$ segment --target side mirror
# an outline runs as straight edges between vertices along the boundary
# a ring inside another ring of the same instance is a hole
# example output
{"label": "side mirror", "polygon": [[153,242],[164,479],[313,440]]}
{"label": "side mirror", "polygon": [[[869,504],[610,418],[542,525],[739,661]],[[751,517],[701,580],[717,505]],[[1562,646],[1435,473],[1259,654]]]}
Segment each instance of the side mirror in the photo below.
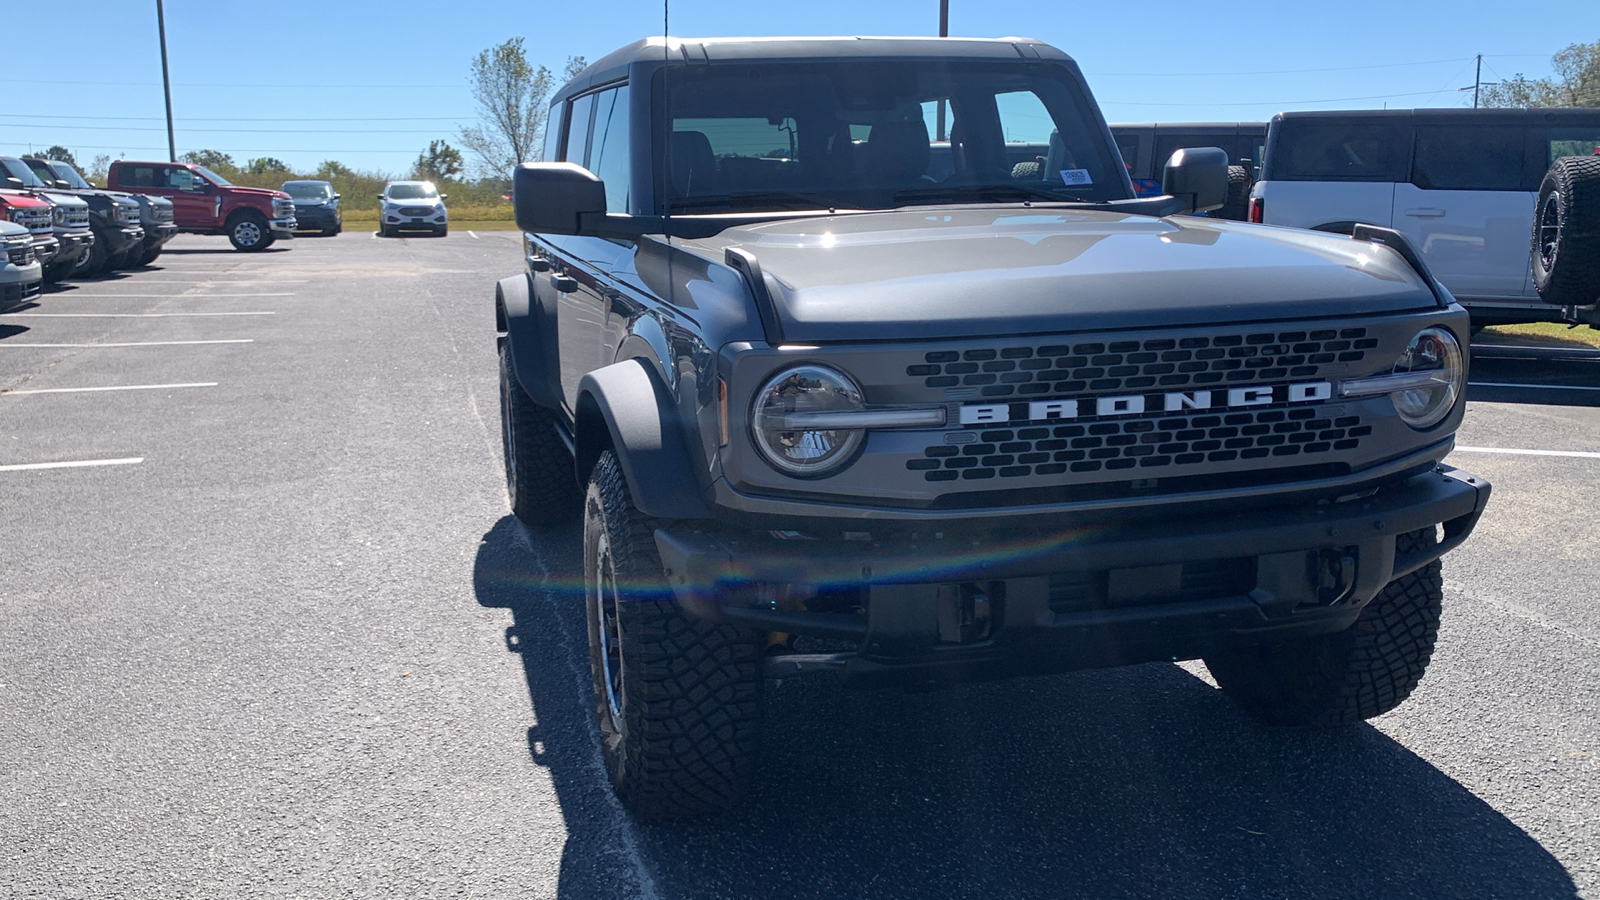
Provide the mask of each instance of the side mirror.
{"label": "side mirror", "polygon": [[442,192],[439,196],[442,202],[442,200],[444,200],[448,199],[448,194],[443,194]]}
{"label": "side mirror", "polygon": [[376,195],[376,196],[379,201],[383,201],[386,197],[381,193],[380,193]]}
{"label": "side mirror", "polygon": [[522,163],[514,170],[512,193],[515,221],[523,232],[576,235],[583,233],[583,217],[599,217],[605,215],[606,199],[604,182],[590,171],[573,163]]}
{"label": "side mirror", "polygon": [[1219,208],[1226,202],[1228,185],[1228,156],[1221,148],[1181,148],[1171,156],[1165,166],[1162,182],[1163,192],[1177,198],[1188,212],[1208,211]]}
{"label": "side mirror", "polygon": [[332,200],[340,200],[342,196],[338,193],[334,193],[332,196]]}

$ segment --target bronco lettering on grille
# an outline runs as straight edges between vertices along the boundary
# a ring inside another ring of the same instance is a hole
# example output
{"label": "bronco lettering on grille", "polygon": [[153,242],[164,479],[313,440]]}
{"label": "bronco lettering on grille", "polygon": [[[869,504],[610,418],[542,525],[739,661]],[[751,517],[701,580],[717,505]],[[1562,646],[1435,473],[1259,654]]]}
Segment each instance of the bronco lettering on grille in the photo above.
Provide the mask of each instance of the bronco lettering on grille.
{"label": "bronco lettering on grille", "polygon": [[1283,402],[1292,403],[1320,402],[1332,398],[1332,384],[1324,381],[1269,386],[1255,386],[1210,390],[1105,396],[1090,400],[1063,399],[991,404],[971,404],[960,407],[960,425],[982,425],[1022,421],[1035,421],[1137,415],[1150,411],[1174,412],[1179,411],[1260,406]]}

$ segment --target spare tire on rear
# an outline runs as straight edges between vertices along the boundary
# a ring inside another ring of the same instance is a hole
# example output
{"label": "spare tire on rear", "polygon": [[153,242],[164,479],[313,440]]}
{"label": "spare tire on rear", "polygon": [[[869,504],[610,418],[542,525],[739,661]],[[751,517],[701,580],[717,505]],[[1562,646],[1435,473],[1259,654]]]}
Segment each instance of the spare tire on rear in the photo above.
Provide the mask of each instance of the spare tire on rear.
{"label": "spare tire on rear", "polygon": [[1543,178],[1534,212],[1531,240],[1533,282],[1542,300],[1560,306],[1589,306],[1600,302],[1600,157],[1563,157],[1557,159]]}
{"label": "spare tire on rear", "polygon": [[1248,217],[1249,197],[1253,184],[1250,168],[1231,164],[1228,168],[1228,187],[1224,205],[1208,213],[1210,217],[1244,222]]}

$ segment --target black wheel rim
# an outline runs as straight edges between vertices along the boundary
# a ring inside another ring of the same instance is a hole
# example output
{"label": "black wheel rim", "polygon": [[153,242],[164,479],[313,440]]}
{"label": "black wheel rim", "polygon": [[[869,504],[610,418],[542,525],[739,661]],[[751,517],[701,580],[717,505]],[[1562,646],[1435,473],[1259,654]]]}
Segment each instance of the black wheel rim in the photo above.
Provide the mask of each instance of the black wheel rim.
{"label": "black wheel rim", "polygon": [[1539,255],[1542,268],[1547,272],[1553,270],[1558,255],[1560,228],[1560,194],[1552,192],[1541,206],[1539,228]]}
{"label": "black wheel rim", "polygon": [[622,633],[619,611],[619,595],[615,564],[606,531],[602,528],[596,540],[596,580],[593,596],[596,616],[601,688],[605,699],[604,719],[601,723],[602,735],[608,745],[614,748],[620,743],[623,728],[622,722],[621,699],[623,695]]}

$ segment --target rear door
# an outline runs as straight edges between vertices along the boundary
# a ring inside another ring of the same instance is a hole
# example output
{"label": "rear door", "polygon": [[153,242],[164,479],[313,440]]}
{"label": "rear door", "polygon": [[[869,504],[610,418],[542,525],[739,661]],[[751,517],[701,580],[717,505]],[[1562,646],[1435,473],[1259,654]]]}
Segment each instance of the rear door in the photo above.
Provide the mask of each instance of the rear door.
{"label": "rear door", "polygon": [[1389,227],[1396,183],[1404,180],[1410,166],[1411,127],[1394,119],[1340,118],[1281,119],[1274,125],[1260,181],[1252,191],[1252,197],[1261,199],[1265,224],[1348,233],[1353,222]]}
{"label": "rear door", "polygon": [[1469,124],[1418,124],[1410,178],[1396,186],[1393,207],[1394,227],[1404,233],[1447,289],[1460,297],[1505,300],[1524,298],[1529,281],[1529,238],[1534,196],[1527,188],[1524,173],[1526,129],[1500,123],[1495,125]]}

